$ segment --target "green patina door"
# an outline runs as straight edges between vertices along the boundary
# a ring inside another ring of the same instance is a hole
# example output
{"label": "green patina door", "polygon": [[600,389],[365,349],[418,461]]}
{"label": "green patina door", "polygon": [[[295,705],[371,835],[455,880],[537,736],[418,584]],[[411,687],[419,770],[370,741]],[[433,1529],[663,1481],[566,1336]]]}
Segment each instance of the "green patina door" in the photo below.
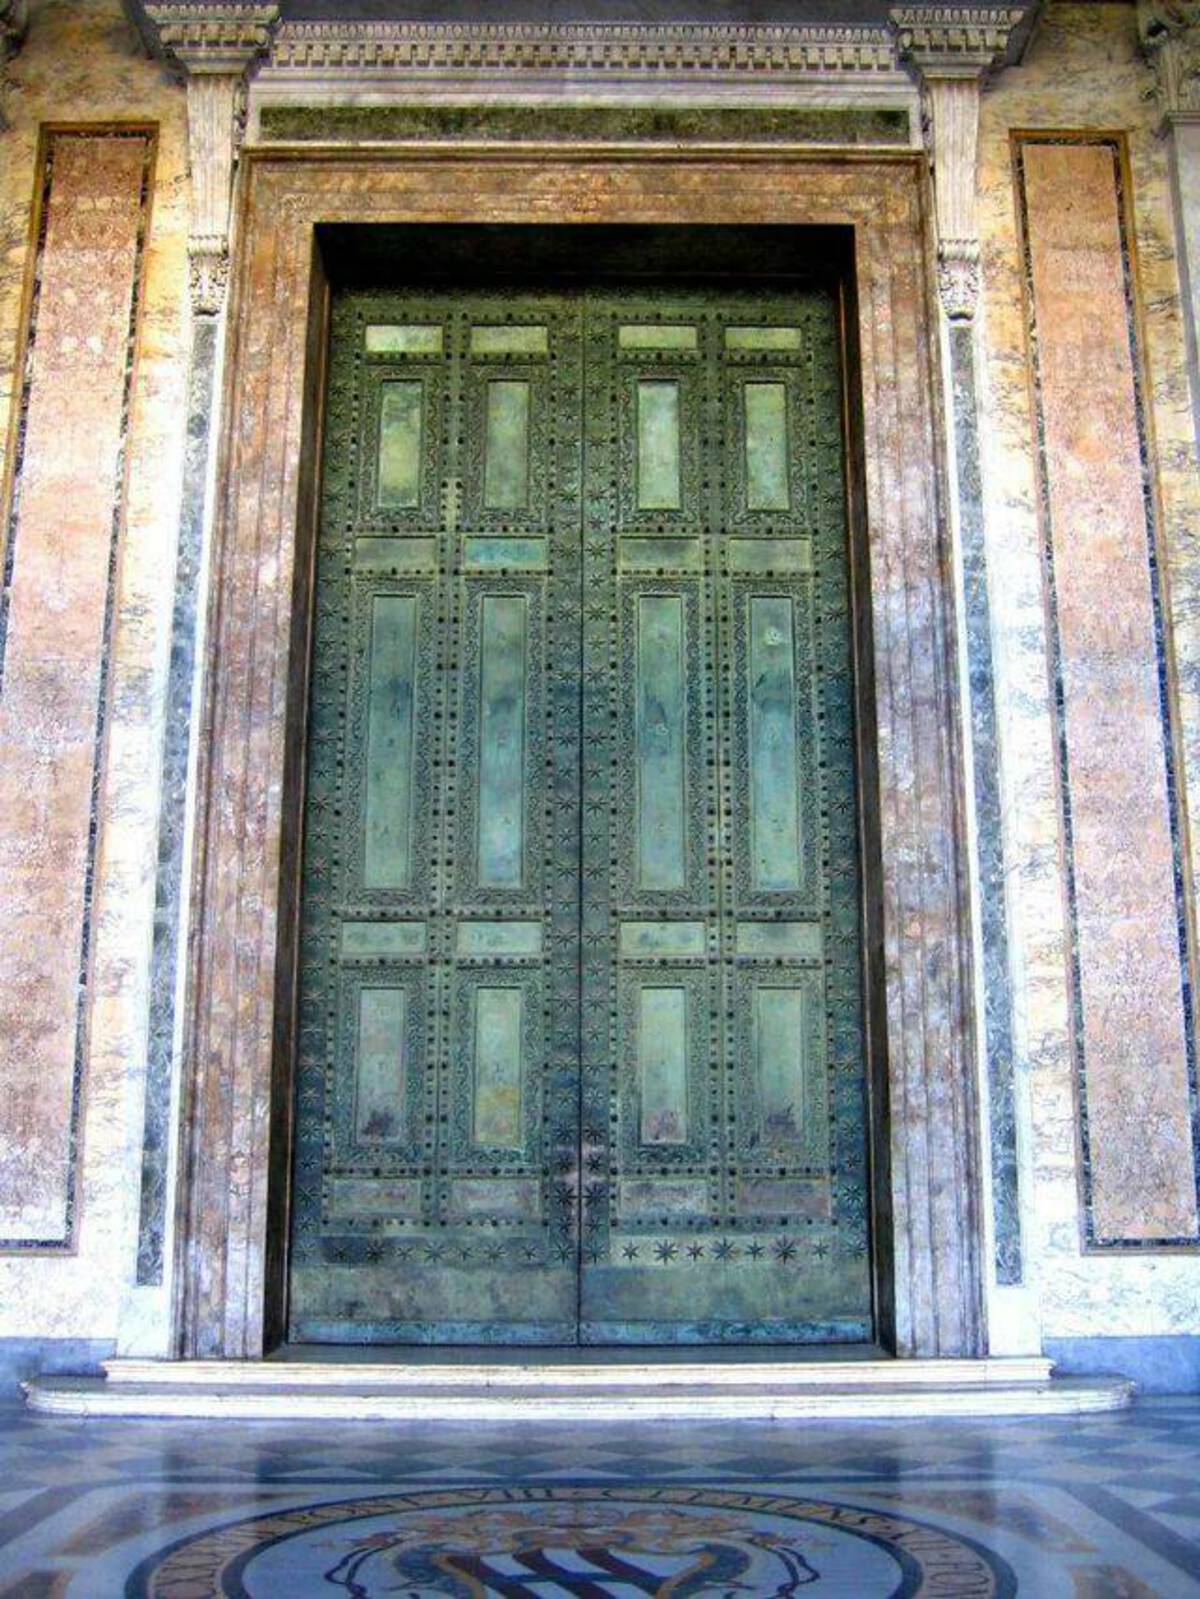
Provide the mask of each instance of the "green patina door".
{"label": "green patina door", "polygon": [[307,767],[290,1328],[294,1341],[549,1343],[844,1341],[871,1337],[858,847],[837,298],[806,288],[775,297],[759,293],[342,295],[335,299]]}

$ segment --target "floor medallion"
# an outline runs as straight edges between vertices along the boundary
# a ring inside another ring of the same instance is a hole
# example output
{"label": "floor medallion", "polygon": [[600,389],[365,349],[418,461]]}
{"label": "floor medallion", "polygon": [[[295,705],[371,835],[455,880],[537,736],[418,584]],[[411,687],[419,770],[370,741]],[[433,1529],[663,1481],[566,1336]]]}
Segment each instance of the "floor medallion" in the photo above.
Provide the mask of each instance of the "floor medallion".
{"label": "floor medallion", "polygon": [[274,1512],[207,1530],[151,1557],[129,1580],[127,1599],[264,1599],[286,1593],[292,1599],[426,1599],[449,1595],[456,1599],[630,1599],[634,1596],[791,1599],[1007,1599],[1018,1590],[1006,1563],[973,1542],[910,1518],[827,1500],[678,1486],[572,1487],[558,1485],[428,1491],[365,1497]]}

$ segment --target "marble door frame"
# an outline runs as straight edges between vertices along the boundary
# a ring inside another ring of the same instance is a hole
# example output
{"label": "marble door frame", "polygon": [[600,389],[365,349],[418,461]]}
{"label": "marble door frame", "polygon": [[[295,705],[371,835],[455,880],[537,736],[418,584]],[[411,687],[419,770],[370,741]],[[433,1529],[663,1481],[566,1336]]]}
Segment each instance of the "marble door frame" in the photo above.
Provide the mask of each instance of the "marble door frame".
{"label": "marble door frame", "polygon": [[878,1317],[882,1338],[902,1356],[973,1356],[984,1352],[981,1150],[970,981],[971,946],[943,443],[936,406],[936,331],[926,179],[919,151],[835,153],[774,146],[501,145],[489,143],[342,151],[306,146],[253,149],[243,154],[223,386],[198,797],[183,1094],[173,1349],[183,1356],[256,1358],[283,1333],[297,945],[298,834],[303,801],[303,745],[328,295],[317,231],[323,223],[562,222],[821,225],[853,229],[856,285],[850,302],[852,514],[858,572],[855,612],[860,686],[860,780],[867,825],[865,940],[873,1088],[874,1208]]}

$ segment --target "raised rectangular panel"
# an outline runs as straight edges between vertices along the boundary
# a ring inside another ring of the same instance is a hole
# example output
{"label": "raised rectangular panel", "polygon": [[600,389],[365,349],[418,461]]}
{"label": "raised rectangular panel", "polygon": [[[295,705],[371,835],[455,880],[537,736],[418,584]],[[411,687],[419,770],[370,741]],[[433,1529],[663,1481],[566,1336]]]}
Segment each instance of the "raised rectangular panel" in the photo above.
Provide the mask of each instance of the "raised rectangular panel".
{"label": "raised rectangular panel", "polygon": [[370,324],[365,329],[365,349],[368,354],[391,354],[405,356],[432,356],[441,354],[443,349],[443,329],[441,325],[413,324],[406,325]]}
{"label": "raised rectangular panel", "polygon": [[541,1184],[538,1178],[489,1178],[457,1178],[450,1183],[450,1212],[453,1217],[471,1220],[492,1218],[505,1221],[538,1221],[541,1211]]}
{"label": "raised rectangular panel", "polygon": [[703,549],[699,539],[690,537],[626,537],[619,539],[619,563],[622,571],[649,572],[664,570],[700,571],[703,566]]}
{"label": "raised rectangular panel", "polygon": [[648,985],[640,988],[637,1049],[640,1108],[640,1138],[643,1145],[681,1144],[687,1142],[687,993],[683,987],[657,987]]}
{"label": "raised rectangular panel", "polygon": [[384,1220],[421,1217],[422,1209],[421,1179],[343,1177],[333,1179],[330,1184],[328,1206],[329,1214],[335,1218],[370,1218]]}
{"label": "raised rectangular panel", "polygon": [[763,1139],[768,1146],[798,1141],[804,1134],[808,1108],[806,1101],[808,1080],[806,1009],[806,995],[800,988],[758,987],[754,999],[752,1051],[758,1086]]}
{"label": "raised rectangular panel", "polygon": [[729,571],[734,574],[753,574],[773,572],[789,575],[812,572],[812,542],[806,538],[743,538],[733,537],[726,542],[726,558]]}
{"label": "raised rectangular panel", "polygon": [[400,988],[364,987],[359,994],[359,1011],[355,1071],[354,1122],[356,1143],[364,1144],[401,1142],[407,1135],[405,1124],[405,1057],[407,994]]}
{"label": "raised rectangular panel", "polygon": [[776,1218],[784,1217],[814,1220],[827,1219],[831,1214],[831,1195],[828,1179],[823,1177],[807,1178],[742,1178],[737,1185],[737,1207],[740,1216],[758,1215]]}
{"label": "raised rectangular panel", "polygon": [[732,352],[796,352],[802,347],[802,331],[799,327],[777,326],[773,327],[757,326],[730,326],[725,331],[725,347]]}
{"label": "raised rectangular panel", "polygon": [[636,717],[637,785],[637,881],[643,890],[675,890],[685,886],[685,666],[683,600],[676,595],[642,595],[637,602]]}
{"label": "raised rectangular panel", "polygon": [[402,538],[366,536],[355,539],[353,562],[356,571],[386,571],[406,574],[415,573],[435,573],[437,568],[437,539],[424,537]]}
{"label": "raised rectangular panel", "polygon": [[706,948],[706,928],[702,921],[627,921],[620,924],[619,951],[623,958],[630,959],[663,957],[668,958],[693,958],[705,956]]}
{"label": "raised rectangular panel", "polygon": [[420,505],[424,396],[424,385],[418,380],[385,381],[381,391],[377,486],[377,500],[381,508],[410,509]]}
{"label": "raised rectangular panel", "polygon": [[541,956],[543,945],[543,931],[541,923],[532,921],[473,921],[460,923],[457,932],[457,952],[460,957],[481,958],[506,956],[527,958]]}
{"label": "raised rectangular panel", "polygon": [[482,535],[467,537],[464,543],[463,565],[469,571],[519,570],[524,571],[543,571],[547,569],[548,548],[546,539],[537,537],[513,537]]}
{"label": "raised rectangular panel", "polygon": [[681,503],[681,430],[679,385],[677,381],[645,380],[637,384],[637,503],[641,510],[678,509]]}
{"label": "raised rectangular panel", "polygon": [[423,956],[427,948],[428,937],[426,924],[421,922],[344,921],[341,930],[341,954],[346,960],[403,959]]}
{"label": "raised rectangular panel", "polygon": [[364,885],[368,888],[402,888],[408,883],[411,868],[413,723],[414,719],[417,616],[418,600],[412,595],[378,595],[373,599],[369,670],[364,835]]}
{"label": "raised rectangular panel", "polygon": [[522,1148],[522,1113],[521,1064],[524,997],[521,989],[510,987],[479,987],[475,994],[474,1077],[472,1107],[472,1141],[479,1147],[514,1150]]}
{"label": "raised rectangular panel", "polygon": [[527,638],[527,606],[523,596],[487,595],[482,602],[478,824],[478,872],[481,887],[520,887],[523,878],[525,709]]}
{"label": "raised rectangular panel", "polygon": [[745,439],[747,508],[751,510],[786,510],[790,505],[788,456],[787,388],[781,382],[749,382],[743,385]]}
{"label": "raised rectangular panel", "polygon": [[640,1223],[691,1221],[707,1215],[710,1209],[707,1182],[703,1179],[681,1178],[622,1178],[618,1184],[618,1210],[621,1220],[626,1223]]}
{"label": "raised rectangular panel", "polygon": [[672,324],[627,324],[620,327],[618,333],[618,345],[621,350],[650,350],[695,351],[698,347],[698,330],[694,325]]}
{"label": "raised rectangular panel", "polygon": [[531,401],[530,384],[523,380],[494,380],[487,384],[484,486],[484,504],[487,509],[522,509],[528,504],[529,480],[530,408]]}
{"label": "raised rectangular panel", "polygon": [[549,329],[543,325],[480,325],[472,328],[470,346],[472,355],[481,356],[509,355],[530,356],[544,356],[549,352]]}
{"label": "raised rectangular panel", "polygon": [[737,954],[754,958],[818,960],[823,958],[823,931],[820,923],[815,921],[768,922],[757,921],[745,921],[737,923],[736,940]]}
{"label": "raised rectangular panel", "polygon": [[753,883],[757,889],[781,891],[798,889],[801,878],[793,602],[785,596],[756,596],[750,601],[749,700],[749,747]]}

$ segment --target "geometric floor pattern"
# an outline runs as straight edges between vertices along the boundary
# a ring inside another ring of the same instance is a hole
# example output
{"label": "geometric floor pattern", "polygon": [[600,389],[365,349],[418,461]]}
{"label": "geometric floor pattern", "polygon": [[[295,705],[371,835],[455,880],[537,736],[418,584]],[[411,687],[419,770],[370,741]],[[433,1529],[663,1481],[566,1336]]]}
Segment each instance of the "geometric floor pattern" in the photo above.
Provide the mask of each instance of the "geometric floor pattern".
{"label": "geometric floor pattern", "polygon": [[1091,1417],[920,1422],[672,1423],[537,1425],[67,1421],[0,1411],[0,1599],[551,1599],[692,1599],[1200,1599],[1200,1399],[1149,1399],[1126,1412]]}

